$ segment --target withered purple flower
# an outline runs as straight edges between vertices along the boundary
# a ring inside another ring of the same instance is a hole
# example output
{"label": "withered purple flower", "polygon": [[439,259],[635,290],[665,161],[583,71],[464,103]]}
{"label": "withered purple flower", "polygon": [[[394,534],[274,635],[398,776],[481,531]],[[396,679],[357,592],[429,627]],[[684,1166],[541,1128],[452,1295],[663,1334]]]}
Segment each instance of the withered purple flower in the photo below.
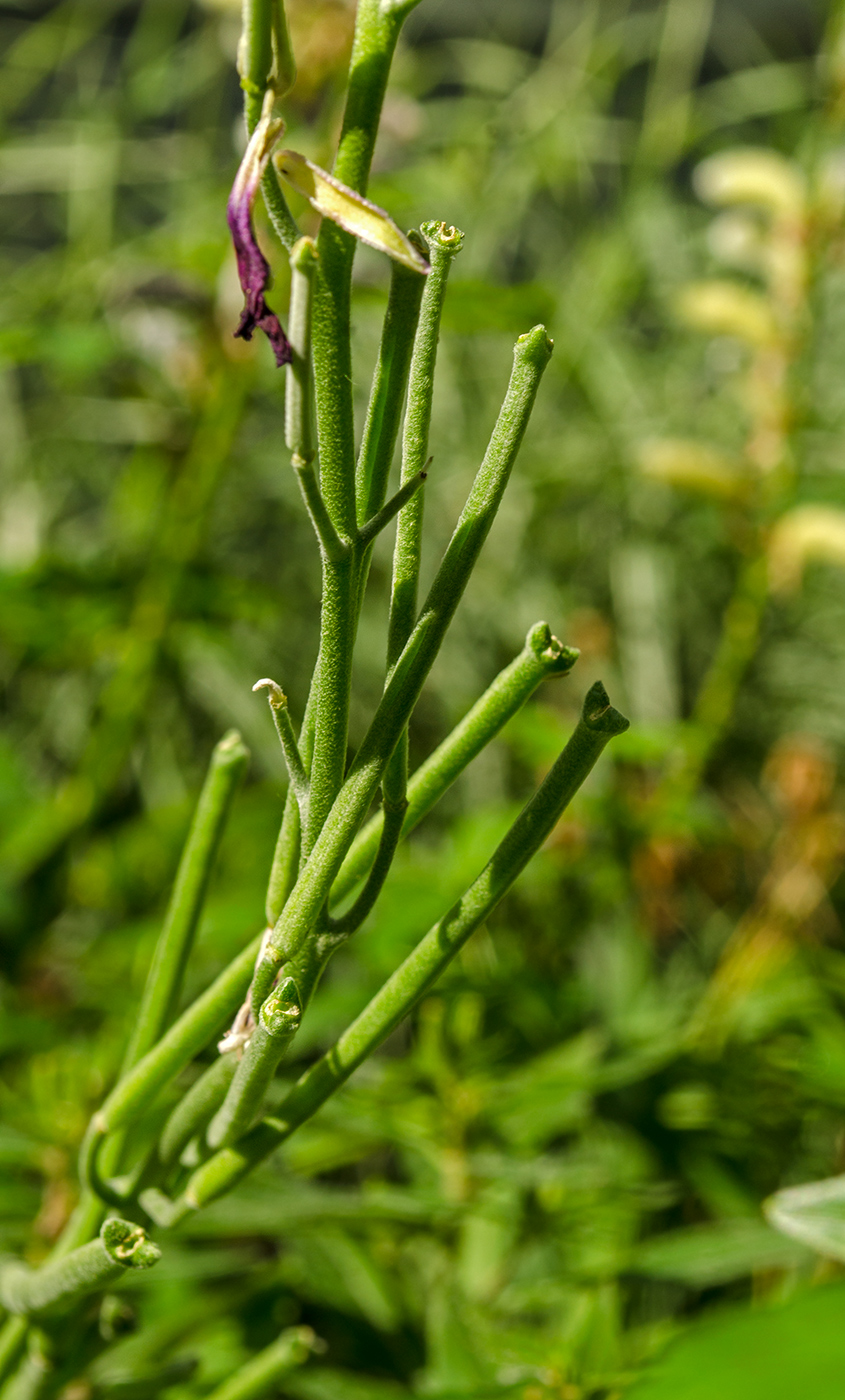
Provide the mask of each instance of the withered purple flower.
{"label": "withered purple flower", "polygon": [[257,242],[252,220],[252,209],[262,178],[273,148],[284,130],[284,121],[272,118],[268,107],[253,133],[234,181],[227,205],[227,218],[234,242],[240,283],[245,296],[245,305],[234,336],[250,340],[256,327],[264,332],[271,343],[278,367],[289,364],[292,358],[291,348],[278,317],[266,304],[264,294],[270,282],[270,267]]}

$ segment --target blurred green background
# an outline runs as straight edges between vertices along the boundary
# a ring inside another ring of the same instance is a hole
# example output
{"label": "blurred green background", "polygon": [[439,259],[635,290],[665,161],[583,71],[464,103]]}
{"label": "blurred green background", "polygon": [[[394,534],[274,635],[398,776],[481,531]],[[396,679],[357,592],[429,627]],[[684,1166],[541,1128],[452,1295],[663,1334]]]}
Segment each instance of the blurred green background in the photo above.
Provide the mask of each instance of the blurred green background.
{"label": "blurred green background", "polygon": [[[449,292],[435,396],[427,517],[429,571],[451,528],[497,412],[516,334],[542,319],[557,343],[507,500],[414,721],[412,752],[424,757],[543,618],[583,655],[571,678],[542,692],[402,851],[378,912],[333,963],[295,1047],[300,1063],[328,1044],[422,932],[477,873],[513,811],[562,745],[588,685],[599,676],[633,721],[517,889],[406,1028],[250,1182],[167,1240],[164,1263],[136,1288],[142,1326],[75,1396],[104,1395],[171,1355],[199,1358],[193,1377],[159,1393],[200,1397],[289,1322],[308,1322],[328,1346],[278,1392],[307,1400],[397,1400],[410,1394],[599,1400],[643,1383],[643,1397],[834,1397],[845,1373],[839,1270],[764,1225],[759,1202],[775,1189],[845,1169],[845,953],[841,927],[845,830],[836,775],[845,740],[845,272],[843,266],[845,59],[836,9],[807,1],[423,0],[409,20],[388,95],[370,194],[405,226],[440,217],[468,235]],[[85,1123],[115,1072],[209,751],[225,728],[238,726],[254,755],[217,873],[185,994],[198,990],[258,928],[283,793],[279,746],[252,681],[273,674],[300,711],[315,652],[319,565],[282,444],[282,382],[266,344],[233,342],[240,299],[223,209],[243,141],[234,61],[240,14],[227,0],[25,0],[1,6],[0,681],[1,1247],[41,1259],[75,1203],[74,1157]],[[353,12],[346,0],[289,0],[300,77],[287,105],[290,145],[328,166],[339,123]],[[381,542],[361,629],[353,726],[360,735],[381,684],[389,543]],[[363,248],[355,278],[356,393],[362,414],[386,299],[385,261]],[[714,218],[714,180],[694,173],[708,156],[760,147],[755,197]],[[282,309],[286,262],[262,224]]]}

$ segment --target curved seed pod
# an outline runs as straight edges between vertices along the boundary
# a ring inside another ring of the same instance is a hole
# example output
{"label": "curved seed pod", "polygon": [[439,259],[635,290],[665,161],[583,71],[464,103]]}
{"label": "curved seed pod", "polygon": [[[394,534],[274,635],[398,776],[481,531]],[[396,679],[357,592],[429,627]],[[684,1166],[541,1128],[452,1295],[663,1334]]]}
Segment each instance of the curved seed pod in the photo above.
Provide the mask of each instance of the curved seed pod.
{"label": "curved seed pod", "polygon": [[36,1315],[52,1310],[63,1311],[80,1297],[103,1288],[123,1275],[128,1268],[142,1270],[152,1267],[161,1256],[161,1251],[149,1238],[142,1227],[117,1217],[104,1221],[99,1237],[55,1262],[35,1270],[17,1262],[7,1265],[0,1273],[0,1302],[10,1313]]}

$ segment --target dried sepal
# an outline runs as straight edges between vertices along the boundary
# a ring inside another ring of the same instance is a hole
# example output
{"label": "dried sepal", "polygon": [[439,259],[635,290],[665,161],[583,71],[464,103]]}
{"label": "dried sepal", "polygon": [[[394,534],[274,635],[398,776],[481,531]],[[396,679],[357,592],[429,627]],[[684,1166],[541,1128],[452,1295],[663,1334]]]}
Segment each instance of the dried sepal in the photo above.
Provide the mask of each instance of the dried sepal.
{"label": "dried sepal", "polygon": [[284,150],[275,157],[275,165],[282,178],[309,201],[314,209],[366,244],[384,253],[422,275],[429,271],[429,264],[414,244],[398,227],[386,212],[295,151]]}

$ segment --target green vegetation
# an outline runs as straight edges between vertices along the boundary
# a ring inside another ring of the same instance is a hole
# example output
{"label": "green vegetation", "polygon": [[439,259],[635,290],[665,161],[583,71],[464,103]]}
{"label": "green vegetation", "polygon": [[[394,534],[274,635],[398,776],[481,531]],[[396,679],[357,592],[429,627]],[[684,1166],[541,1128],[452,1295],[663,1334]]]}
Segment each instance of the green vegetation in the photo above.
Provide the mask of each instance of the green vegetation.
{"label": "green vegetation", "polygon": [[[845,18],[837,6],[760,11],[699,0],[491,5],[362,1],[344,125],[354,9],[341,0],[287,0],[288,43],[278,4],[253,2],[236,77],[240,6],[224,0],[62,0],[3,12],[1,203],[0,668],[5,713],[0,749],[0,1164],[0,1345],[1,1400],[238,1397],[576,1400],[830,1397],[842,1387],[841,1184],[807,1187],[845,1168],[845,952],[840,924],[845,833],[835,775],[845,736],[845,492],[843,486]],[[259,124],[268,80],[286,124],[280,180],[268,164],[254,216],[294,361],[280,370],[264,337],[233,339],[243,305],[224,211],[249,127]],[[320,181],[330,169],[415,235],[412,240]],[[215,1048],[234,1015],[241,1055]],[[349,236],[360,219],[387,256]]]}

